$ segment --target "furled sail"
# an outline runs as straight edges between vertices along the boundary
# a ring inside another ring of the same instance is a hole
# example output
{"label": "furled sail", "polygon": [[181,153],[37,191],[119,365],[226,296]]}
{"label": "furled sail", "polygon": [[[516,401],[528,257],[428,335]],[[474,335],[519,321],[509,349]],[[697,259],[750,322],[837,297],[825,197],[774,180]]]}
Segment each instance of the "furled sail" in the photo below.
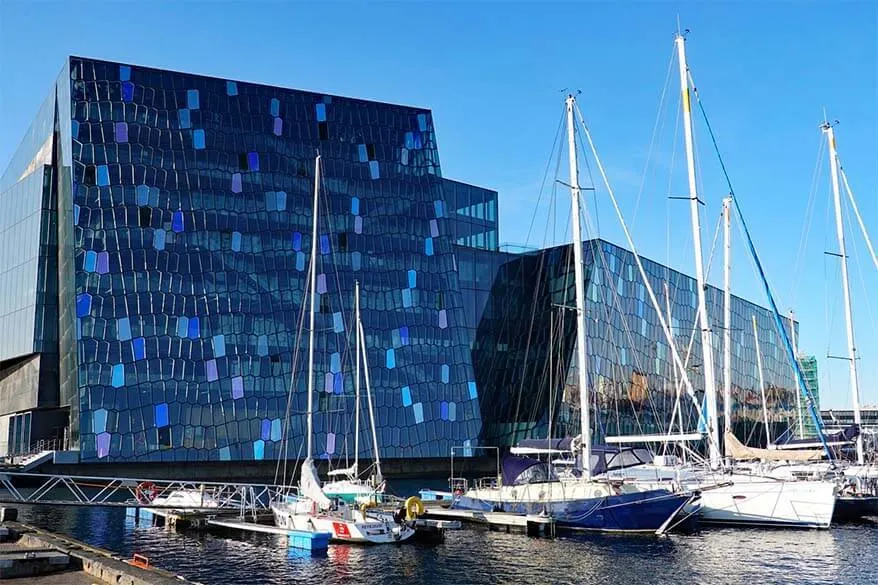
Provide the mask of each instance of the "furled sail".
{"label": "furled sail", "polygon": [[743,445],[730,431],[725,434],[725,450],[727,455],[736,460],[753,460],[758,459],[774,461],[809,461],[820,460],[823,455],[823,450],[789,451],[784,451],[754,448]]}
{"label": "furled sail", "polygon": [[314,461],[308,457],[303,463],[301,471],[300,485],[301,495],[316,503],[319,509],[323,510],[331,508],[331,502],[322,490]]}

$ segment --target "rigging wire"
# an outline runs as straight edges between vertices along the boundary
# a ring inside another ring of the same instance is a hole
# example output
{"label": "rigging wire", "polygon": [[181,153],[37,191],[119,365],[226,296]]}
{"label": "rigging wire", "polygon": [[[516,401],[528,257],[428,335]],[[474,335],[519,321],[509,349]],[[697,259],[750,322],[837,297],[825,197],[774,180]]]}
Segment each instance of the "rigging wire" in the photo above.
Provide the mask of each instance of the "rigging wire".
{"label": "rigging wire", "polygon": [[818,185],[824,159],[825,140],[821,137],[818,142],[817,157],[812,174],[806,207],[804,220],[805,224],[801,233],[793,271],[793,277],[791,281],[790,297],[792,306],[797,306],[799,283],[802,267],[802,263],[807,253],[807,247],[817,201]]}

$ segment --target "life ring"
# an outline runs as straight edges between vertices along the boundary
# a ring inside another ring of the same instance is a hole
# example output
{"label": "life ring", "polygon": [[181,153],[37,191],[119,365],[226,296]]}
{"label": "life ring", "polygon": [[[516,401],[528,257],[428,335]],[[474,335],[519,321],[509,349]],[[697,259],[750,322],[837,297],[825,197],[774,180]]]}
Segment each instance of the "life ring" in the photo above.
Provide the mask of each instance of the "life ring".
{"label": "life ring", "polygon": [[139,483],[135,490],[135,497],[137,501],[143,504],[151,503],[157,496],[159,491],[156,485],[150,481],[146,481]]}
{"label": "life ring", "polygon": [[406,519],[410,521],[415,519],[419,516],[423,515],[425,511],[424,505],[420,498],[416,496],[411,496],[405,501]]}

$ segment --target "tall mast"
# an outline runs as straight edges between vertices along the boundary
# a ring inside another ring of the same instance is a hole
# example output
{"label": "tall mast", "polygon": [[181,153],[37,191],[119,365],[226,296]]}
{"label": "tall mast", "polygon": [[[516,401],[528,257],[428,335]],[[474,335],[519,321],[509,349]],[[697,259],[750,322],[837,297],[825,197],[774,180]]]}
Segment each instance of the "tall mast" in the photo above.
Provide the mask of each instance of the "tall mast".
{"label": "tall mast", "polygon": [[[829,146],[829,150],[831,177],[836,223],[836,230],[840,256],[844,305],[850,374],[850,383],[854,412],[854,420],[857,425],[861,424],[860,402],[856,362],[856,350],[854,338],[849,281],[844,233],[844,228],[839,187],[837,151],[833,128],[828,122],[824,122],[822,129],[826,133]],[[862,465],[864,461],[862,434],[858,434],[856,441],[858,464]]]}
{"label": "tall mast", "polygon": [[313,397],[314,375],[314,343],[315,321],[316,273],[316,264],[318,245],[317,239],[320,171],[320,154],[315,157],[315,172],[314,177],[312,230],[311,245],[311,255],[309,269],[310,288],[309,331],[308,373],[307,384],[307,449],[306,458],[310,460],[313,455]]}
{"label": "tall mast", "polygon": [[590,479],[591,439],[590,416],[590,404],[588,388],[586,352],[585,303],[583,253],[580,219],[581,202],[576,151],[574,114],[575,96],[567,95],[566,102],[567,125],[569,160],[569,184],[571,191],[571,214],[574,257],[577,328],[577,365],[580,402],[581,450],[582,472],[585,479]]}
{"label": "tall mast", "polygon": [[[804,415],[802,407],[801,398],[802,390],[800,386],[799,376],[795,372],[797,364],[793,364],[796,392],[797,424],[798,422],[798,438],[804,438]],[[798,361],[798,351],[795,327],[794,312],[790,309],[789,319],[792,348],[793,346],[794,359]]]}
{"label": "tall mast", "polygon": [[724,414],[724,433],[732,432],[731,418],[732,404],[731,379],[731,294],[730,290],[731,262],[731,197],[723,198],[724,252],[724,283],[723,352],[723,392]]}
{"label": "tall mast", "polygon": [[703,360],[703,369],[707,409],[707,417],[710,458],[710,468],[715,469],[720,468],[722,456],[719,447],[717,415],[717,392],[714,367],[712,335],[707,311],[705,290],[706,286],[703,267],[698,196],[697,192],[693,143],[690,95],[687,74],[688,69],[685,52],[685,39],[681,34],[677,34],[675,42],[677,48],[683,111],[685,144],[687,164],[691,222],[693,237],[698,307],[698,317],[701,333]]}
{"label": "tall mast", "polygon": [[359,333],[360,312],[359,295],[359,283],[358,279],[355,283],[355,351],[356,356],[355,361],[355,444],[354,448],[355,452],[353,469],[354,469],[353,475],[356,476],[358,472],[359,444],[360,403],[361,359],[360,349],[361,345]]}
{"label": "tall mast", "polygon": [[761,396],[762,400],[763,420],[765,428],[766,438],[767,442],[766,447],[771,446],[771,438],[768,414],[767,401],[763,373],[761,354],[761,350],[759,342],[758,331],[756,316],[752,315],[752,321],[755,347],[756,353],[758,373]]}
{"label": "tall mast", "polygon": [[374,463],[376,468],[376,478],[379,483],[383,480],[380,464],[380,460],[379,447],[373,407],[372,402],[371,386],[365,342],[365,337],[362,323],[358,318],[356,326],[359,338],[359,343],[365,377],[365,382],[367,394],[367,402],[370,421],[373,450]]}

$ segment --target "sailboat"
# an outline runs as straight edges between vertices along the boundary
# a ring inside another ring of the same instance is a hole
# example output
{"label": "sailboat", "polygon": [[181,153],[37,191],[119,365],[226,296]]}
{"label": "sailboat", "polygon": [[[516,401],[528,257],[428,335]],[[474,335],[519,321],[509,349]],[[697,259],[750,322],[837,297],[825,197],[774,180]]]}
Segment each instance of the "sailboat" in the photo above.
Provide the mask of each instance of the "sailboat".
{"label": "sailboat", "polygon": [[[645,487],[663,485],[670,481],[678,481],[683,487],[701,491],[700,521],[706,523],[752,526],[828,528],[835,504],[835,483],[828,481],[789,481],[758,473],[737,464],[736,456],[747,457],[753,453],[734,449],[741,446],[731,431],[730,330],[730,300],[729,277],[730,249],[729,228],[731,205],[737,201],[729,198],[724,205],[726,243],[725,247],[724,368],[725,459],[720,446],[717,411],[717,390],[713,361],[713,338],[706,308],[705,281],[701,249],[699,205],[694,154],[690,93],[690,75],[686,60],[684,35],[679,32],[675,38],[682,102],[691,222],[694,248],[697,297],[697,321],[701,334],[705,388],[704,409],[696,399],[684,367],[681,363],[652,288],[635,252],[642,279],[662,326],[689,395],[700,415],[704,427],[697,433],[682,433],[676,437],[625,437],[607,438],[608,442],[654,442],[700,440],[707,437],[709,457],[705,464],[683,465],[673,459],[629,467],[607,475],[611,478],[632,481]],[[763,279],[777,324],[788,350],[792,350],[766,282]],[[627,239],[634,251],[633,242],[619,213]],[[759,261],[751,242],[751,251],[758,266]],[[745,233],[747,229],[741,218]]]}
{"label": "sailboat", "polygon": [[[410,538],[416,533],[413,525],[406,520],[406,514],[380,511],[367,505],[353,506],[341,499],[330,499],[324,491],[319,478],[313,457],[314,451],[313,441],[314,349],[317,249],[316,251],[320,179],[320,154],[315,159],[315,172],[312,229],[312,247],[309,270],[309,341],[307,375],[307,417],[306,458],[302,465],[298,494],[288,495],[271,503],[271,507],[276,525],[284,529],[331,533],[330,541],[371,544],[399,543]],[[359,284],[355,293],[357,313],[355,317],[358,351],[363,351],[364,337],[359,312]]]}
{"label": "sailboat", "polygon": [[[359,281],[355,285],[355,388],[354,461],[350,467],[328,471],[329,478],[338,478],[323,484],[323,492],[329,496],[341,499],[348,503],[377,503],[383,500],[386,484],[381,471],[380,457],[371,392],[371,384],[370,379],[360,316],[359,297]],[[373,449],[374,472],[365,479],[361,478],[359,469],[360,401],[361,363],[365,374],[367,401]]]}
{"label": "sailboat", "polygon": [[497,482],[481,483],[454,496],[452,508],[527,514],[546,514],[552,517],[559,529],[631,533],[664,533],[683,509],[698,498],[697,493],[676,491],[665,486],[654,489],[643,489],[633,485],[592,478],[596,454],[592,453],[586,352],[585,303],[583,253],[580,219],[581,209],[574,121],[575,96],[569,94],[566,99],[567,129],[575,283],[577,362],[581,435],[574,441],[567,438],[565,450],[576,451],[580,462],[573,473],[558,476],[550,465],[529,457],[507,456],[503,462],[502,476]]}

